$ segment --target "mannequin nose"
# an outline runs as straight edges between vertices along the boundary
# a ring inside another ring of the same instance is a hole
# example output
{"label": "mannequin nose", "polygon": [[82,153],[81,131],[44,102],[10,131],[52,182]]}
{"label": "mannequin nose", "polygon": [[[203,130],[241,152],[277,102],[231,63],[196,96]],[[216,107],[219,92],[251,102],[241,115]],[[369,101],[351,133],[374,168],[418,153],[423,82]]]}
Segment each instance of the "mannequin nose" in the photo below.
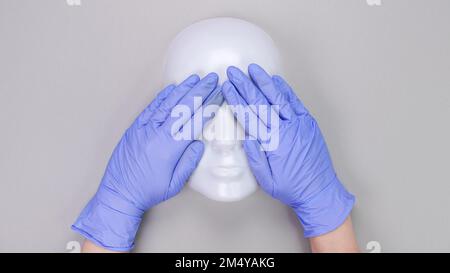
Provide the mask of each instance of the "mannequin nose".
{"label": "mannequin nose", "polygon": [[226,155],[226,154],[230,154],[237,146],[239,143],[238,141],[232,140],[216,140],[212,142],[212,146],[213,150]]}

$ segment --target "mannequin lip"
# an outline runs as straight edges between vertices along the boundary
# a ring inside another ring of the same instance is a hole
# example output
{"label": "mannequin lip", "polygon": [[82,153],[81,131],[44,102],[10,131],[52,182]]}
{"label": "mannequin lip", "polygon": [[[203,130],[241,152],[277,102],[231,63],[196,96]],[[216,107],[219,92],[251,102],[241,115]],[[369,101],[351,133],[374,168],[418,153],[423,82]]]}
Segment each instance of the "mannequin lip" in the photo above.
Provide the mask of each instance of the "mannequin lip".
{"label": "mannequin lip", "polygon": [[212,168],[211,171],[215,176],[224,177],[234,177],[239,176],[242,172],[243,168],[241,166],[233,165],[217,165]]}

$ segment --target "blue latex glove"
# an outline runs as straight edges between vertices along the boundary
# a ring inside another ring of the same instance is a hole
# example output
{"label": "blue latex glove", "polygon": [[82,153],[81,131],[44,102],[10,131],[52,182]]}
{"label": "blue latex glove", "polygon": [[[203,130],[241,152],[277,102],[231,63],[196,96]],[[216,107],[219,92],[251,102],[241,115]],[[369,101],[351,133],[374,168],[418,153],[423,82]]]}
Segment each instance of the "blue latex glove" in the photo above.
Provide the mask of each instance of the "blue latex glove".
{"label": "blue latex glove", "polygon": [[[260,148],[263,140],[251,134],[256,140],[247,139],[243,143],[247,156],[249,164],[259,184],[265,192],[289,206],[295,211],[304,228],[304,237],[313,237],[330,232],[340,226],[348,216],[354,204],[354,196],[349,193],[340,182],[336,175],[323,137],[316,122],[285,81],[279,76],[269,76],[259,65],[251,64],[248,69],[249,78],[237,68],[231,66],[227,71],[229,80],[223,84],[223,94],[229,105],[280,105],[276,116],[279,120],[279,147],[272,151],[264,151]],[[260,121],[259,126],[266,126],[265,130],[271,129],[272,122],[265,122]],[[236,115],[242,125],[248,124],[248,120]],[[258,116],[258,111],[252,111],[253,115]]]}
{"label": "blue latex glove", "polygon": [[[193,97],[202,97],[202,105],[221,105],[224,100],[220,89],[217,85],[218,77],[215,73],[211,73],[201,80],[195,75],[188,78],[178,86],[170,85],[160,92],[154,101],[144,110],[127,130],[116,147],[111,157],[97,192],[84,209],[72,228],[93,242],[107,249],[118,251],[128,251],[133,247],[135,236],[145,211],[159,203],[176,195],[183,187],[200,160],[203,153],[204,147],[202,142],[193,140],[175,140],[171,133],[178,123],[178,130],[183,131],[185,125],[193,126],[189,119],[180,124],[179,119],[171,116],[171,111],[175,105],[187,105],[195,116],[190,116],[191,120],[200,113],[199,106],[194,106]],[[202,128],[198,128],[193,134],[198,135]]]}

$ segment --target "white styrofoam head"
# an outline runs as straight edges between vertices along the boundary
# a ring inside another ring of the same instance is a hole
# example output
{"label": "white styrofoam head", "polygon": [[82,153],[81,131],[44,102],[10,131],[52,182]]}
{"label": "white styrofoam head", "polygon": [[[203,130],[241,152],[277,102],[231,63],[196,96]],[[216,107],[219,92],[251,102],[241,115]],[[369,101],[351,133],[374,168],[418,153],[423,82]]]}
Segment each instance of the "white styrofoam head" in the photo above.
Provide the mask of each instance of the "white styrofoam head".
{"label": "white styrofoam head", "polygon": [[[255,63],[260,65],[270,73],[275,74],[281,73],[281,64],[279,52],[270,36],[256,25],[243,20],[232,18],[214,18],[197,22],[187,27],[178,34],[171,43],[167,52],[164,70],[164,84],[179,83],[190,75],[197,74],[202,77],[211,72],[216,72],[219,76],[219,82],[222,83],[227,79],[226,70],[231,65],[238,67],[247,73],[248,64]],[[197,168],[189,179],[189,186],[195,190],[214,200],[221,201],[238,201],[248,196],[257,190],[257,183],[248,165],[247,158],[240,139],[238,135],[243,133],[241,128],[230,111],[224,105],[220,109],[213,120],[204,128],[202,139],[205,145],[205,150],[202,158]],[[236,127],[238,131],[235,135]]]}
{"label": "white styrofoam head", "polygon": [[166,84],[171,83],[179,83],[191,74],[196,74],[203,76],[210,72],[216,72],[219,76],[219,82],[226,80],[226,68],[232,65],[237,67],[246,72],[249,64],[256,63],[260,65],[270,74],[281,74],[281,60],[279,52],[272,38],[263,30],[257,26],[251,23],[240,19],[224,17],[199,21],[189,26],[183,30],[174,38],[169,47],[165,58],[164,75],[164,81]]}

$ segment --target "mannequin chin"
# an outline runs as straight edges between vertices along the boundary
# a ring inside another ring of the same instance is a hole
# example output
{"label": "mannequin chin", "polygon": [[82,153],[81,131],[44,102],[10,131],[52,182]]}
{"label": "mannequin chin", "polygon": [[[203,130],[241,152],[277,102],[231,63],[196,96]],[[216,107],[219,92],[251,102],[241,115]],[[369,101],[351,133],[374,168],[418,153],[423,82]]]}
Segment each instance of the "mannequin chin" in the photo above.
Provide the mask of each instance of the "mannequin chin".
{"label": "mannequin chin", "polygon": [[[227,79],[226,70],[231,64],[246,72],[249,64],[257,63],[271,74],[281,74],[281,64],[279,52],[270,36],[257,26],[243,20],[232,18],[214,18],[200,21],[189,26],[178,34],[170,44],[165,60],[164,75],[164,84],[179,83],[193,73],[203,77],[210,72],[216,72],[219,76],[219,82],[222,83]],[[247,158],[242,146],[243,131],[231,112],[224,104],[219,110],[213,120],[204,127],[201,138],[205,145],[204,154],[197,168],[189,179],[188,185],[193,189],[214,200],[221,201],[238,201],[248,196],[257,190],[257,183],[248,165]]]}

